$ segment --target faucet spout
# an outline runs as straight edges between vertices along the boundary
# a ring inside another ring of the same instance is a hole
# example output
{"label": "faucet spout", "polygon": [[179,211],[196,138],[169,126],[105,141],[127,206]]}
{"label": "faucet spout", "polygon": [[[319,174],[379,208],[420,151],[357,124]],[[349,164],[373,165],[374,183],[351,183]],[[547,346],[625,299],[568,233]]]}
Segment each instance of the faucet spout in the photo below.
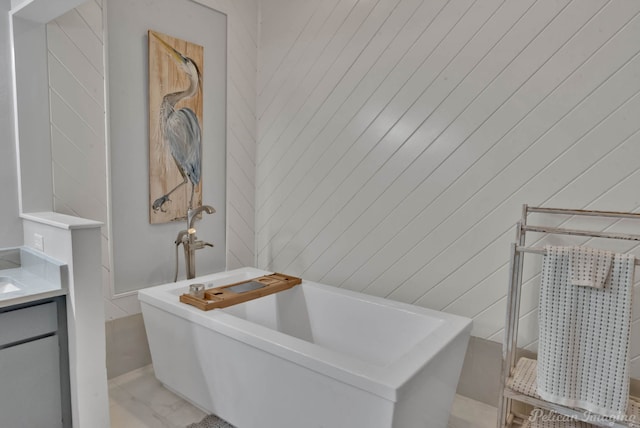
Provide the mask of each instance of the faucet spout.
{"label": "faucet spout", "polygon": [[188,229],[193,229],[196,221],[197,215],[204,211],[208,214],[212,214],[217,211],[211,206],[207,205],[203,205],[194,209],[189,209],[187,213],[187,217]]}

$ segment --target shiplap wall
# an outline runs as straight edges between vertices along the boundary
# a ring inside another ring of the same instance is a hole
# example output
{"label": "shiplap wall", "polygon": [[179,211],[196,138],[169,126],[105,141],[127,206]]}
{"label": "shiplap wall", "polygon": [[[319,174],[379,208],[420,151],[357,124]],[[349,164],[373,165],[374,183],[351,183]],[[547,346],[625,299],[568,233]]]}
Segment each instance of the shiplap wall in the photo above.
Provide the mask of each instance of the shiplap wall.
{"label": "shiplap wall", "polygon": [[[51,135],[54,190],[54,209],[59,212],[107,222],[107,178],[105,156],[105,109],[102,14],[101,4],[97,1],[90,1],[47,24],[47,33]],[[108,231],[105,225],[103,229],[103,241],[107,241]]]}
{"label": "shiplap wall", "polygon": [[46,25],[47,37],[53,188],[53,209],[57,212],[101,221],[105,225],[101,228],[102,242],[102,265],[104,297],[108,303],[110,296],[110,280],[111,264],[109,256],[109,247],[107,151],[105,125],[105,80],[102,0],[90,0]]}
{"label": "shiplap wall", "polygon": [[2,129],[2,141],[0,145],[0,191],[0,228],[0,247],[4,248],[20,246],[23,242],[22,222],[19,216],[18,187],[16,155],[13,130],[14,122],[12,96],[13,87],[12,78],[12,48],[10,40],[9,25],[11,2],[7,0],[0,0],[0,98],[6,101],[0,107],[0,129]]}
{"label": "shiplap wall", "polygon": [[105,38],[102,0],[90,0],[47,25],[48,65],[49,72],[51,132],[54,211],[76,216],[98,220],[104,223],[101,229],[102,243],[102,283],[106,318],[110,319],[128,315],[125,305],[118,305],[118,299],[112,300],[111,268],[108,213],[109,209],[106,130],[105,119],[106,110],[104,53],[105,49]]}
{"label": "shiplap wall", "polygon": [[[474,336],[500,341],[503,335],[509,244],[514,238],[514,224],[521,216],[521,204],[627,211],[640,210],[640,55],[640,2],[633,0],[509,0],[275,0],[262,3],[258,77],[258,124],[256,222],[258,266],[474,318]],[[534,267],[527,270],[520,345],[535,349],[537,292]],[[636,378],[640,374],[640,345],[636,339],[633,363]],[[639,336],[640,305],[635,306],[634,338]],[[622,221],[612,228],[630,227]]]}
{"label": "shiplap wall", "polygon": [[199,3],[221,12],[227,15],[227,76],[227,201],[227,269],[254,265],[255,255],[255,215],[256,127],[256,90],[258,31],[258,0],[193,0]]}
{"label": "shiplap wall", "polygon": [[[136,295],[114,296],[111,284],[111,263],[109,257],[109,234],[107,216],[109,208],[106,137],[105,130],[104,61],[103,0],[90,0],[80,7],[64,15],[47,26],[51,111],[51,132],[55,211],[103,221],[103,284],[107,319],[114,319],[140,312]],[[228,34],[227,141],[227,269],[254,265],[254,205],[255,193],[256,89],[258,27],[258,3],[254,0],[193,0],[227,15]]]}

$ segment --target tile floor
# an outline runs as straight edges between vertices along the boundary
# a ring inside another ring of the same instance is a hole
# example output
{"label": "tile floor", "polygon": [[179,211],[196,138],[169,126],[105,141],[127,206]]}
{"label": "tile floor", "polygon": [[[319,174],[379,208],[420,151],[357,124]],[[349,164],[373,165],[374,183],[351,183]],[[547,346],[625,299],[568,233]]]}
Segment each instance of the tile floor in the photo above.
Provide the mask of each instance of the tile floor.
{"label": "tile floor", "polygon": [[[147,366],[120,376],[109,381],[111,428],[183,428],[190,424],[201,420],[206,414],[196,408],[163,387],[155,378],[152,366]],[[449,423],[449,428],[494,428],[496,424],[496,408],[461,396],[456,396]]]}

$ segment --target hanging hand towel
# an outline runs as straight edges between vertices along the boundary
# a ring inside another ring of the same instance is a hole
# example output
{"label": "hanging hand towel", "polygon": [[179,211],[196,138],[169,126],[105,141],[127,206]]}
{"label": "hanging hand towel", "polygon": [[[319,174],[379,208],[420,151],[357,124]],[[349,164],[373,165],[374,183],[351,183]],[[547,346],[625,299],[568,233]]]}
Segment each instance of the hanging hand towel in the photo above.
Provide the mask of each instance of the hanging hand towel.
{"label": "hanging hand towel", "polygon": [[627,407],[629,386],[629,345],[631,321],[631,299],[635,258],[631,255],[614,254],[611,268],[603,288],[576,286],[572,284],[571,268],[573,252],[581,250],[574,247],[558,247],[548,246],[543,261],[539,309],[539,339],[537,383],[539,395],[545,400],[572,407],[579,407],[601,415],[616,417],[623,416]]}
{"label": "hanging hand towel", "polygon": [[613,259],[614,253],[610,251],[596,249],[582,246],[572,247],[570,254],[570,260],[571,284],[578,286],[586,286],[598,288],[603,288],[608,277]]}

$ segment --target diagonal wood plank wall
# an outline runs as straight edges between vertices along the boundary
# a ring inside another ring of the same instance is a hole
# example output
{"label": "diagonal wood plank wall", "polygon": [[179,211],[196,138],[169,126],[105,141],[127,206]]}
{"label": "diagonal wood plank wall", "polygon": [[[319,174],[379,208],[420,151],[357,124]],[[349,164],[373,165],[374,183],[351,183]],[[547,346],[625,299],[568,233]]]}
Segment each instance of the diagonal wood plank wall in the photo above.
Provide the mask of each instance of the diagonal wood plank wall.
{"label": "diagonal wood plank wall", "polygon": [[256,124],[256,90],[258,31],[258,2],[254,0],[193,0],[199,3],[219,11],[227,15],[228,37],[227,64],[228,75],[227,98],[227,270],[255,264],[254,242],[255,230],[255,182]]}
{"label": "diagonal wood plank wall", "polygon": [[[640,2],[593,0],[477,0],[276,0],[262,3],[258,71],[256,210],[257,266],[360,291],[464,315],[474,319],[474,336],[500,341],[503,335],[509,244],[513,239],[513,224],[520,218],[521,204],[628,211],[639,211],[640,161]],[[527,270],[520,345],[536,349],[536,263]],[[636,340],[633,351],[634,376],[640,376],[640,341]],[[633,230],[627,222],[595,224],[615,230]],[[634,312],[635,338],[640,330],[640,304]],[[636,286],[635,301],[640,301],[640,288]],[[564,219],[568,225],[581,223],[576,220]]]}
{"label": "diagonal wood plank wall", "polygon": [[108,198],[108,177],[106,156],[107,152],[105,126],[106,103],[105,96],[104,38],[102,0],[91,0],[46,25],[47,33],[52,158],[54,211],[76,216],[98,220],[104,223],[102,230],[102,252],[103,284],[105,299],[109,298],[111,263],[109,257]]}

